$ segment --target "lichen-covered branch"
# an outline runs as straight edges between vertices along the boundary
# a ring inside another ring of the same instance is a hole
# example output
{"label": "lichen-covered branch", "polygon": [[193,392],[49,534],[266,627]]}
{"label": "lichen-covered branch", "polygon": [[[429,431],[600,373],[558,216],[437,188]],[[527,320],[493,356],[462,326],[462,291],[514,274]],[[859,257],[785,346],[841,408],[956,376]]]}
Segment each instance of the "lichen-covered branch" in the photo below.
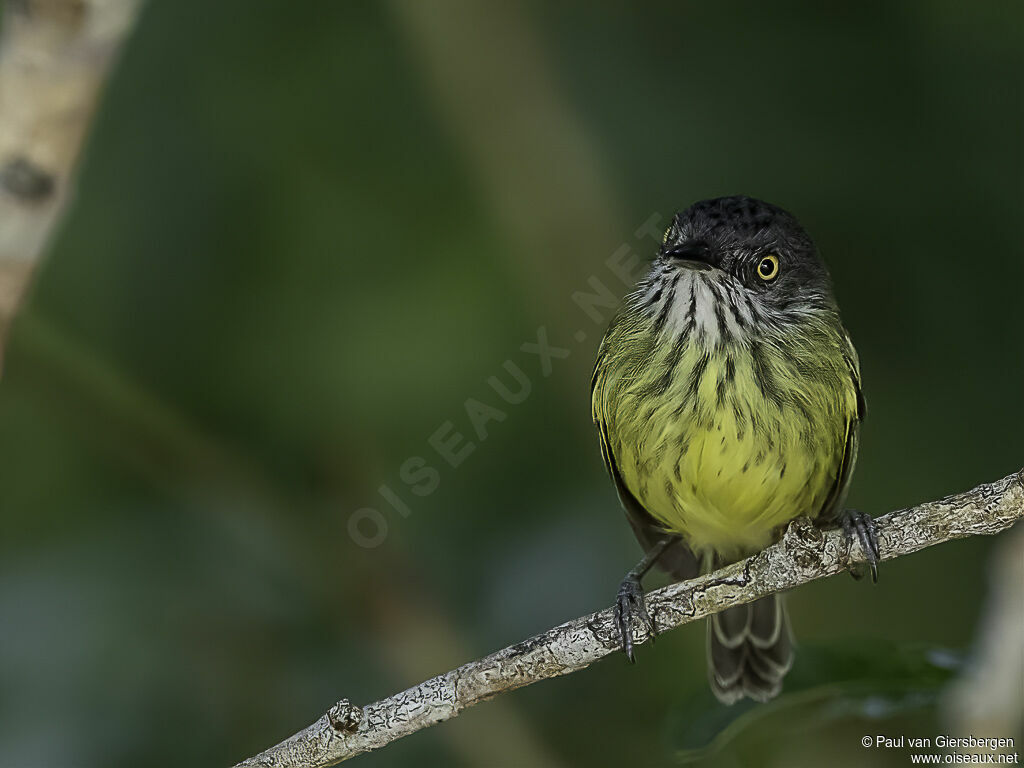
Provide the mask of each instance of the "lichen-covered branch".
{"label": "lichen-covered branch", "polygon": [[28,286],[32,274],[68,200],[73,170],[110,64],[132,24],[139,4],[138,0],[9,0],[3,3],[2,36],[0,40],[0,365],[9,323]]}
{"label": "lichen-covered branch", "polygon": [[[504,692],[582,669],[621,648],[610,609],[564,623],[543,633],[387,698],[360,708],[343,699],[311,725],[280,744],[237,765],[282,768],[321,768],[384,746],[397,739],[459,715],[462,710]],[[648,608],[660,633],[694,621],[730,607],[841,572],[864,555],[857,543],[849,545],[839,529],[821,530],[804,518],[791,523],[782,540],[757,555],[701,577],[666,587],[648,594]],[[937,501],[894,512],[877,519],[882,560],[890,560],[942,542],[974,535],[999,533],[1024,516],[1024,469],[995,482]],[[638,644],[648,638],[637,636]]]}

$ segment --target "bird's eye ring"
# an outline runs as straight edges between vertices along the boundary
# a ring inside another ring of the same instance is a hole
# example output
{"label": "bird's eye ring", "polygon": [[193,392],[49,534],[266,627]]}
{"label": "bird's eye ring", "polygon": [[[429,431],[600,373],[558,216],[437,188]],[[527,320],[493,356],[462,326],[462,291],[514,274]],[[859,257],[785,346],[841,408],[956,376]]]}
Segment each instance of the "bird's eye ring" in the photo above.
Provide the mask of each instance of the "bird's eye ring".
{"label": "bird's eye ring", "polygon": [[766,255],[759,260],[756,271],[759,278],[766,282],[770,282],[778,276],[779,270],[779,260],[777,256],[773,255]]}

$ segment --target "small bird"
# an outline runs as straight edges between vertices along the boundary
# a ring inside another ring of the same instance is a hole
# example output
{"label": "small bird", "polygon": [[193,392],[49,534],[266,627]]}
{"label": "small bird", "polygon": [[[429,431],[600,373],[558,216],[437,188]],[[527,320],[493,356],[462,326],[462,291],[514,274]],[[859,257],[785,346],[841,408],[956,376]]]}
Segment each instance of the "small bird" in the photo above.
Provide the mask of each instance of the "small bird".
{"label": "small bird", "polygon": [[[626,297],[600,344],[592,382],[592,414],[598,429],[602,455],[645,557],[622,581],[616,603],[616,618],[626,656],[633,662],[633,627],[640,622],[651,637],[656,629],[645,608],[641,578],[656,564],[680,581],[756,553],[780,538],[787,522],[802,516],[841,523],[848,536],[858,535],[875,578],[878,555],[877,535],[870,516],[842,509],[858,451],[859,426],[866,412],[857,353],[841,320],[828,272],[809,236],[789,212],[744,195],[700,201],[675,216],[646,275]],[[774,595],[718,613],[708,620],[708,677],[715,696],[730,705],[745,697],[763,702],[777,695],[793,660],[793,643],[782,597]]]}

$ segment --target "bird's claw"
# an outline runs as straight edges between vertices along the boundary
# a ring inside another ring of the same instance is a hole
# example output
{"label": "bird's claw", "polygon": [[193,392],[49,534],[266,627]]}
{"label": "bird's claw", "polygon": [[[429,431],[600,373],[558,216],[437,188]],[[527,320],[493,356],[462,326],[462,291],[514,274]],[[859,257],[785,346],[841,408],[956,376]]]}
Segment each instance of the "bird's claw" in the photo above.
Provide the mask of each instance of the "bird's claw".
{"label": "bird's claw", "polygon": [[620,585],[614,611],[616,625],[619,631],[623,650],[631,664],[635,663],[633,633],[634,627],[638,624],[642,626],[647,636],[653,642],[656,632],[656,627],[647,610],[643,589],[638,578],[631,574],[625,577]]}
{"label": "bird's claw", "polygon": [[[855,536],[864,551],[873,582],[877,582],[878,564],[881,559],[876,525],[870,516],[857,510],[844,510],[841,519],[842,526],[847,542],[847,553]],[[850,567],[850,573],[857,579],[862,578],[863,574],[860,570]]]}

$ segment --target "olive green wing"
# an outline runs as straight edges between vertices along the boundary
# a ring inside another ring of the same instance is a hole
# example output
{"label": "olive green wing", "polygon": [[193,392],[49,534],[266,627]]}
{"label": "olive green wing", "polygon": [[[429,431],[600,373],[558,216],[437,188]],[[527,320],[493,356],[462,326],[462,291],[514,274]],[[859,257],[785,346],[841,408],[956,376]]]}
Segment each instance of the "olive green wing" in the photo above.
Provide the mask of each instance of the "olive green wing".
{"label": "olive green wing", "polygon": [[[607,377],[606,344],[602,342],[591,381],[592,416],[598,431],[602,458],[611,477],[628,520],[645,553],[668,535],[627,487],[619,470],[610,437],[605,405],[606,389],[609,383]],[[691,550],[681,542],[666,551],[658,561],[658,566],[678,581],[695,577],[699,570],[697,559]]]}
{"label": "olive green wing", "polygon": [[857,457],[859,446],[859,428],[866,415],[866,402],[863,391],[860,369],[859,358],[848,333],[843,328],[843,355],[849,374],[849,385],[852,389],[853,398],[856,405],[847,422],[847,431],[841,464],[832,489],[823,507],[822,514],[826,519],[835,520],[843,511],[843,506],[849,487]]}

